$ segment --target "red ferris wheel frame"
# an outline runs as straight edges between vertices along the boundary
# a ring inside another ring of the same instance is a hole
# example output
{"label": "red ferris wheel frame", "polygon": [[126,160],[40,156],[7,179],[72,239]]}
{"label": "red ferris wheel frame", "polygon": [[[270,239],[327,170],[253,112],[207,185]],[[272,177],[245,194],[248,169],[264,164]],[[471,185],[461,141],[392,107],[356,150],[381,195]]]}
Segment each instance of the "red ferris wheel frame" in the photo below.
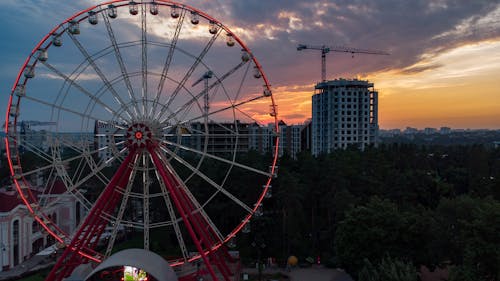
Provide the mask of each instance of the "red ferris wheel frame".
{"label": "red ferris wheel frame", "polygon": [[[19,154],[14,151],[16,145],[15,140],[10,140],[6,136],[5,143],[9,167],[14,184],[21,199],[35,219],[62,247],[66,247],[66,252],[76,252],[81,258],[97,262],[102,261],[102,256],[91,248],[74,242],[69,243],[69,235],[64,232],[44,214],[36,211],[36,200],[30,189],[25,187],[30,184],[23,178],[16,178],[17,170],[16,163],[20,163]],[[11,119],[13,106],[19,107],[21,98],[14,100],[16,87],[20,85],[26,86],[28,79],[22,80],[22,76],[28,66],[34,67],[37,63],[37,52],[42,48],[46,49],[52,45],[50,38],[55,34],[66,32],[68,23],[75,20],[80,22],[88,18],[88,13],[101,7],[113,4],[117,7],[130,5],[129,1],[119,0],[114,0],[93,6],[74,14],[52,29],[34,48],[23,64],[14,82],[8,102],[5,125],[5,132],[8,137],[14,127],[16,129],[17,117]],[[249,221],[261,204],[270,186],[272,178],[269,177],[262,192],[253,208],[252,212],[246,215],[241,222],[229,234],[224,241],[215,241],[210,233],[201,233],[197,235],[205,235],[205,240],[210,241],[205,248],[199,248],[199,254],[189,259],[189,262],[202,258],[206,261],[206,255],[217,250],[236,235]],[[158,0],[140,3],[145,4],[154,2],[158,4],[171,7],[175,6],[195,13],[208,20],[215,23],[227,33],[231,35],[248,54],[262,76],[265,89],[271,92],[269,81],[263,70],[261,65],[243,41],[226,26],[202,11],[190,6],[167,0]],[[156,167],[164,180],[168,183],[172,181],[161,162],[153,147],[148,146],[148,150],[153,157]],[[275,174],[278,152],[279,138],[275,137],[273,158],[270,168],[270,173]],[[274,129],[277,133],[279,129],[276,109],[273,105]],[[192,219],[198,222],[198,232],[202,230],[200,226],[204,223],[200,217]],[[128,159],[123,162],[129,164],[134,154],[131,149]],[[120,178],[127,174],[125,167],[118,173]],[[186,194],[178,194],[177,206]],[[189,200],[184,198],[185,204],[184,208],[190,209]],[[182,265],[184,261],[171,262],[172,266]],[[275,105],[274,96],[271,95],[272,104]],[[112,189],[116,183],[107,185]],[[197,236],[190,233],[192,237]]]}

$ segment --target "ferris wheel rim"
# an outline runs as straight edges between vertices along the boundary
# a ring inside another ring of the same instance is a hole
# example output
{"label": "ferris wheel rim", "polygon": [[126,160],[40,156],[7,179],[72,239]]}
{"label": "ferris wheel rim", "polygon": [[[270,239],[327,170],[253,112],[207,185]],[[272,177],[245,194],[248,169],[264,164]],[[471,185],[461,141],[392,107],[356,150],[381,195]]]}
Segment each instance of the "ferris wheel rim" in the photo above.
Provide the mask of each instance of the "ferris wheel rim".
{"label": "ferris wheel rim", "polygon": [[[15,127],[18,121],[18,117],[10,118],[10,111],[13,105],[14,93],[18,85],[26,85],[29,79],[24,79],[23,83],[19,84],[26,69],[33,58],[35,65],[38,61],[35,57],[39,49],[43,45],[59,30],[63,28],[62,32],[66,32],[64,25],[84,14],[106,5],[118,3],[122,3],[121,6],[125,6],[129,5],[129,1],[115,0],[99,4],[81,11],[68,18],[51,30],[34,48],[23,64],[15,80],[11,93],[7,107],[5,129],[7,135],[9,131],[9,122],[12,120]],[[249,221],[256,211],[258,207],[262,202],[272,180],[271,175],[266,182],[264,188],[251,212],[246,215],[241,222],[228,234],[224,240],[218,243],[211,249],[207,249],[207,251],[217,249],[234,237]],[[18,180],[14,178],[13,180],[17,190],[22,200],[30,212],[35,215],[35,219],[57,240],[62,243],[66,243],[65,239],[70,236],[61,231],[53,231],[36,213],[31,207],[28,198],[24,198],[21,185]],[[155,3],[164,3],[168,6],[175,5],[184,9],[197,12],[201,16],[209,20],[217,22],[221,28],[232,35],[233,37],[244,50],[252,54],[250,50],[240,38],[227,27],[215,19],[201,11],[190,6],[167,0],[156,0]],[[251,55],[251,59],[262,75],[263,80],[266,88],[270,90],[270,84],[260,64],[255,56]],[[15,176],[14,166],[10,151],[8,136],[5,141],[11,175]],[[279,138],[276,138],[275,146],[273,156],[271,174],[274,174],[274,170],[277,162]],[[274,126],[277,133],[278,130],[278,121],[277,116],[274,116]],[[270,95],[272,105],[275,106],[274,96]],[[190,259],[189,261],[199,258],[199,255]],[[147,1],[142,3],[150,3],[153,1]],[[98,12],[102,12],[107,9],[103,9]],[[20,97],[17,104],[19,106]],[[79,20],[85,19],[85,17]]]}

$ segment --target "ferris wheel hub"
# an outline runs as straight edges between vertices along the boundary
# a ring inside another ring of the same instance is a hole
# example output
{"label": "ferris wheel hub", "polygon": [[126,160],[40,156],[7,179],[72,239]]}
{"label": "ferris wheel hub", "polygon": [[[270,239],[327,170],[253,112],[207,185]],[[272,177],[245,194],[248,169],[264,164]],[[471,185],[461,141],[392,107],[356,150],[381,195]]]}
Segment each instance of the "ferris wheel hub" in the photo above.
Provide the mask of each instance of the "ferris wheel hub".
{"label": "ferris wheel hub", "polygon": [[153,135],[152,131],[149,126],[143,123],[135,123],[127,129],[127,132],[126,137],[128,146],[136,148],[144,148],[151,143],[153,139]]}

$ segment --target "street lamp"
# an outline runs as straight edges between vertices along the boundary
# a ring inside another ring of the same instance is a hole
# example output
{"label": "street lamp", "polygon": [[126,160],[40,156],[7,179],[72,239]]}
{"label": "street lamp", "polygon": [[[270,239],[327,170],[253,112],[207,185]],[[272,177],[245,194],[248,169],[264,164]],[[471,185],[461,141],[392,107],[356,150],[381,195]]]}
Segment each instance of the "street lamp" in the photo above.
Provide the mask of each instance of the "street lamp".
{"label": "street lamp", "polygon": [[257,264],[259,276],[259,281],[261,281],[263,267],[261,263],[261,252],[266,246],[267,245],[263,242],[259,242],[255,240],[257,240],[256,238],[251,244],[252,247],[257,248],[258,254]]}

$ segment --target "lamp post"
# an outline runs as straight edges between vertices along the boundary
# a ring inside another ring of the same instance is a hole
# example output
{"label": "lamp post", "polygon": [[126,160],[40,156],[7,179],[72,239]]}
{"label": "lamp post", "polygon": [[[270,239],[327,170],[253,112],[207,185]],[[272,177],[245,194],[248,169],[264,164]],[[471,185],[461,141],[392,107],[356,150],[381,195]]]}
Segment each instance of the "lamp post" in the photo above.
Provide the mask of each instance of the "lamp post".
{"label": "lamp post", "polygon": [[266,244],[259,239],[256,239],[251,243],[252,247],[257,248],[258,257],[257,262],[258,273],[259,275],[258,280],[261,281],[262,279],[262,274],[263,266],[261,262],[261,252],[266,246]]}

